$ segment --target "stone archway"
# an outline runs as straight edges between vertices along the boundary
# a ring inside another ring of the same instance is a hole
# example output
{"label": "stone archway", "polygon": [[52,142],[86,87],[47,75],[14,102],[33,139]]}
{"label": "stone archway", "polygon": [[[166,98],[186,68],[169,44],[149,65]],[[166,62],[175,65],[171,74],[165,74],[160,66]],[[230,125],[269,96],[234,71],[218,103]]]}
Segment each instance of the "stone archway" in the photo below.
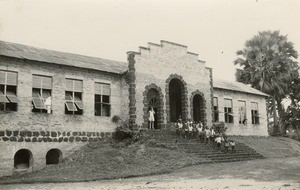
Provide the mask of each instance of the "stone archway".
{"label": "stone archway", "polygon": [[144,120],[143,127],[146,128],[148,127],[148,112],[150,107],[153,107],[156,114],[155,115],[155,121],[154,123],[155,129],[159,129],[163,128],[164,113],[163,108],[164,103],[163,100],[163,96],[161,88],[157,86],[158,85],[152,83],[152,84],[146,86],[143,95],[143,102],[144,106],[143,110],[144,114]]}
{"label": "stone archway", "polygon": [[190,100],[191,110],[191,115],[194,121],[201,121],[205,126],[207,125],[206,110],[206,101],[204,97],[204,94],[198,90],[192,92]]}
{"label": "stone archway", "polygon": [[172,122],[176,122],[180,114],[183,120],[187,120],[188,116],[188,107],[187,100],[188,102],[187,93],[187,85],[185,81],[183,80],[182,76],[176,74],[172,74],[166,81],[166,115],[168,124]]}

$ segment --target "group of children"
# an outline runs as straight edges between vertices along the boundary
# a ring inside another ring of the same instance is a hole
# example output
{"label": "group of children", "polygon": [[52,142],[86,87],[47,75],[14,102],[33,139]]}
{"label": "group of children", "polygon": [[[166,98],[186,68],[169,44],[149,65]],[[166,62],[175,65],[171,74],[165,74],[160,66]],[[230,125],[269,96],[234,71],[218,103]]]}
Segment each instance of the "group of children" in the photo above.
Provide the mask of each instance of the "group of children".
{"label": "group of children", "polygon": [[190,118],[186,121],[184,123],[180,117],[177,122],[175,124],[176,131],[180,138],[199,138],[200,141],[205,143],[206,144],[211,144],[219,150],[221,150],[222,146],[223,145],[225,152],[228,152],[230,148],[232,152],[235,152],[235,141],[231,140],[228,140],[226,134],[216,130],[214,126],[210,128],[209,128],[201,123],[201,121],[197,122],[193,122]]}

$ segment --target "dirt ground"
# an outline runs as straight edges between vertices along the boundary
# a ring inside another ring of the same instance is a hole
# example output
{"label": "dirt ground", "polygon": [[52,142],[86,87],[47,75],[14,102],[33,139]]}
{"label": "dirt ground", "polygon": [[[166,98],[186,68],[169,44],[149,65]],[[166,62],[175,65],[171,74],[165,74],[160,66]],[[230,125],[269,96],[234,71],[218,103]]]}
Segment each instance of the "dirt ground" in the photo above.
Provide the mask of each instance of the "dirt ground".
{"label": "dirt ground", "polygon": [[210,164],[192,166],[180,169],[168,174],[115,180],[109,180],[74,183],[59,183],[37,184],[24,184],[0,185],[0,189],[10,190],[37,189],[37,190],[52,189],[76,190],[93,189],[129,190],[150,189],[200,189],[204,190],[213,189],[230,189],[255,190],[259,189],[270,190],[276,189],[285,190],[296,190],[300,189],[300,156],[295,157],[277,158],[271,158],[241,162]]}

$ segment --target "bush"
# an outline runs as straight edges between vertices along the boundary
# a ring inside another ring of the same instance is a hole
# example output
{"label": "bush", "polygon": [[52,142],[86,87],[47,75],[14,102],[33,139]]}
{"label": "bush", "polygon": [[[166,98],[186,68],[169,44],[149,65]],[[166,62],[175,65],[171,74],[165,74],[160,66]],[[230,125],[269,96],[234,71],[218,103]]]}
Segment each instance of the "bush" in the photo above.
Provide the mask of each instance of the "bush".
{"label": "bush", "polygon": [[122,120],[118,115],[114,115],[112,118],[112,122],[114,123],[118,123]]}
{"label": "bush", "polygon": [[129,120],[127,121],[122,123],[121,126],[116,127],[113,137],[115,140],[119,141],[123,141],[129,139],[130,142],[135,142],[139,140],[140,138],[140,133],[138,131],[134,131],[134,129],[136,126],[135,121],[133,120]]}
{"label": "bush", "polygon": [[225,127],[225,123],[223,122],[216,122],[218,123],[213,123],[213,125],[215,132],[221,134],[225,134],[225,133],[227,129],[227,127]]}
{"label": "bush", "polygon": [[125,126],[118,126],[120,127],[116,127],[113,137],[115,140],[122,141],[126,139],[130,139],[133,138],[133,131],[127,127]]}

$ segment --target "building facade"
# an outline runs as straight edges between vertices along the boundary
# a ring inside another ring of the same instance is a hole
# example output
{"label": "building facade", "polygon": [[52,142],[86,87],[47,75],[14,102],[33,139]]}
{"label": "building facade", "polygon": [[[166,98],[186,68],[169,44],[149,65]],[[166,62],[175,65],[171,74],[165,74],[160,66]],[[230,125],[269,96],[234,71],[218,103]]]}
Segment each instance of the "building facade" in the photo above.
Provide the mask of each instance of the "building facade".
{"label": "building facade", "polygon": [[[87,142],[109,138],[117,125],[111,120],[116,115],[124,121],[131,119],[139,126],[147,128],[149,107],[153,107],[155,112],[155,129],[169,129],[180,116],[184,120],[191,118],[196,121],[200,121],[210,127],[216,121],[225,121],[228,126],[228,133],[235,135],[267,135],[266,95],[254,89],[250,92],[216,85],[213,81],[212,69],[205,66],[205,62],[198,59],[198,55],[188,51],[186,46],[162,40],[160,44],[148,43],[148,47],[140,47],[138,52],[128,52],[128,62],[121,62],[36,48],[28,46],[6,42],[0,42],[0,149],[0,176],[10,175],[16,172],[28,172],[40,169],[49,164],[57,163],[82,146]],[[239,110],[243,110],[241,118],[248,120],[240,122],[236,117]],[[225,110],[223,115],[221,110]]]}
{"label": "building facade", "polygon": [[236,82],[230,82],[226,81],[214,80],[214,95],[213,99],[214,105],[214,115],[213,122],[217,122],[221,121],[225,122],[227,129],[227,135],[263,136],[267,136],[268,134],[267,128],[268,124],[266,98],[269,97],[265,94],[244,84]]}

